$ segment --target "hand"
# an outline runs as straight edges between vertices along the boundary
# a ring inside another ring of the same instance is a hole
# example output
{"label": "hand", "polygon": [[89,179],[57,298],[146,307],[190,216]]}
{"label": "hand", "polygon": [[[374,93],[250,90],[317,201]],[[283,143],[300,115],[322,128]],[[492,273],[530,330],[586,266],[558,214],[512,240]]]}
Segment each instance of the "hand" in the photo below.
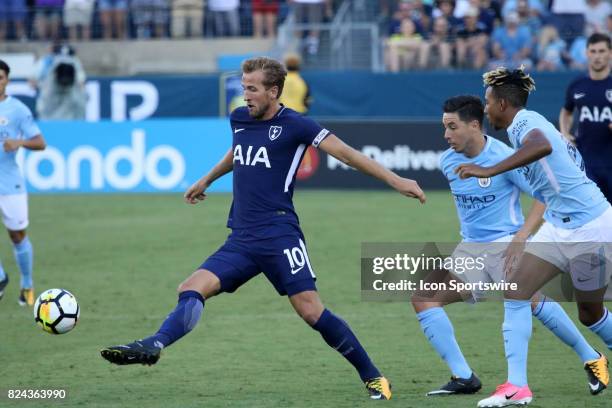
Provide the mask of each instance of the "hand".
{"label": "hand", "polygon": [[575,145],[575,140],[576,140],[575,136],[570,133],[565,133],[567,134],[563,134],[564,138],[570,143],[573,145]]}
{"label": "hand", "polygon": [[4,141],[3,147],[5,152],[12,152],[17,150],[21,145],[22,144],[20,140],[12,139],[8,139]]}
{"label": "hand", "polygon": [[204,192],[209,186],[204,180],[199,180],[195,183],[185,192],[184,197],[186,203],[191,204],[196,204],[201,201],[205,200],[207,196]]}
{"label": "hand", "polygon": [[408,197],[417,198],[422,204],[426,202],[426,197],[424,193],[416,181],[410,179],[398,177],[392,184],[392,187],[397,191],[403,195]]}
{"label": "hand", "polygon": [[508,272],[515,268],[520,260],[524,251],[525,245],[527,238],[523,236],[519,233],[517,233],[507,247],[502,257],[504,258],[504,272],[506,276],[508,276]]}
{"label": "hand", "polygon": [[473,164],[469,164],[465,163],[458,166],[454,171],[462,179],[471,178],[469,177],[486,178],[490,177],[493,175],[489,167],[483,167]]}

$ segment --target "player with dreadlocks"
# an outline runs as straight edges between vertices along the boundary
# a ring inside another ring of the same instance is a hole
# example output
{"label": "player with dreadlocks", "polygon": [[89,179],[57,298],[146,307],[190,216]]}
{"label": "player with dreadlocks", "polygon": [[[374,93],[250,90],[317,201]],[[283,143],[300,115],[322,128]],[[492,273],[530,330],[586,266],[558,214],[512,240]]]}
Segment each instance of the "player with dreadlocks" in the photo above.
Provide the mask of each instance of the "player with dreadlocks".
{"label": "player with dreadlocks", "polygon": [[[535,81],[521,68],[513,70],[499,68],[485,74],[486,98],[485,112],[491,125],[498,129],[506,128],[515,153],[495,165],[487,167],[464,163],[454,169],[460,178],[489,178],[508,171],[519,168],[537,198],[546,203],[545,222],[527,246],[517,266],[508,271],[507,282],[516,283],[518,290],[505,292],[503,333],[508,369],[507,382],[499,386],[491,396],[479,402],[477,407],[499,407],[511,405],[528,405],[533,397],[527,382],[527,363],[528,345],[532,330],[530,299],[535,292],[560,273],[569,273],[574,287],[580,321],[603,340],[608,348],[612,350],[612,317],[604,306],[603,299],[609,280],[612,236],[612,208],[596,185],[586,176],[582,159],[575,147],[568,143],[551,123],[538,113],[525,108],[529,94],[535,89]],[[598,394],[606,388],[609,382],[608,361],[604,355],[591,350],[592,357],[583,364],[589,378],[589,387],[592,394]],[[540,313],[547,313],[545,304]]]}

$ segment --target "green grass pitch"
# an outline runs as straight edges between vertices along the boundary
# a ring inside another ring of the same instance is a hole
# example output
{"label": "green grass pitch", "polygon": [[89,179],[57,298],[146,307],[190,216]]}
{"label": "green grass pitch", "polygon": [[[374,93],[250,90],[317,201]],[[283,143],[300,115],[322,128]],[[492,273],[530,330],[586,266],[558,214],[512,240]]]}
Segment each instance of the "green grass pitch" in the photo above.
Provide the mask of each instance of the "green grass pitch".
{"label": "green grass pitch", "polygon": [[[219,296],[206,303],[202,321],[191,334],[165,351],[157,366],[113,366],[99,357],[99,348],[134,340],[153,332],[176,303],[176,286],[222,243],[226,236],[225,222],[231,196],[214,194],[204,203],[190,208],[178,195],[39,195],[30,198],[31,227],[30,234],[35,250],[35,284],[38,291],[58,286],[72,291],[81,304],[81,320],[75,330],[63,336],[51,336],[35,326],[31,310],[17,306],[18,277],[8,237],[0,240],[0,257],[12,280],[0,305],[0,407],[363,407],[378,404],[368,400],[356,372],[293,312],[286,298],[278,296],[263,276],[257,277],[234,294]],[[394,400],[381,404],[392,407],[472,407],[507,377],[501,334],[503,307],[498,302],[476,305],[455,304],[447,309],[466,357],[483,381],[484,390],[475,396],[427,398],[424,393],[448,381],[449,371],[423,337],[409,303],[362,302],[360,296],[360,244],[365,241],[456,241],[458,226],[452,200],[448,192],[429,192],[426,206],[391,192],[297,192],[295,200],[307,241],[320,292],[325,305],[348,321],[376,364],[393,383]],[[586,377],[578,358],[536,321],[530,346],[529,372],[535,407],[612,407],[609,393],[593,398],[587,391]],[[67,398],[61,402],[8,400],[7,389],[67,389]],[[600,340],[581,327],[590,342],[602,349]],[[574,304],[563,304],[572,317],[577,316]]]}

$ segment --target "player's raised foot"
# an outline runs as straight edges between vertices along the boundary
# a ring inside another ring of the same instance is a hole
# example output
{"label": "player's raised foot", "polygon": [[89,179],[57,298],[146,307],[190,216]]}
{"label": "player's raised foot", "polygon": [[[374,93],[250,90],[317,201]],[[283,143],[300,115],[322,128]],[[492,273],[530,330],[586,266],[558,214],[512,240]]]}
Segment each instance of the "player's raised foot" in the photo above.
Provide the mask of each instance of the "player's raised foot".
{"label": "player's raised foot", "polygon": [[378,377],[367,381],[364,383],[369,394],[370,399],[377,400],[387,400],[391,399],[392,394],[391,389],[392,388],[390,382],[384,377]]}
{"label": "player's raised foot", "polygon": [[584,364],[584,368],[587,373],[589,385],[589,387],[591,394],[596,395],[608,387],[610,377],[608,367],[608,359],[604,355],[600,353],[600,358],[588,361]]}
{"label": "player's raised foot", "polygon": [[33,288],[29,288],[25,289],[22,288],[20,291],[20,296],[19,294],[18,302],[20,306],[26,306],[24,305],[33,306],[34,304],[35,297],[34,294],[34,290]]}
{"label": "player's raised foot", "polygon": [[135,364],[152,365],[154,364],[159,360],[161,352],[161,347],[147,346],[138,341],[135,342],[124,345],[111,346],[100,351],[101,356],[108,361],[114,364],[121,365]]}
{"label": "player's raised foot", "polygon": [[436,390],[431,391],[426,394],[428,396],[443,396],[457,394],[472,394],[478,392],[482,387],[481,381],[479,379],[473,372],[471,377],[466,379],[452,376],[450,381],[446,384]]}
{"label": "player's raised foot", "polygon": [[528,386],[519,387],[507,382],[506,383],[499,385],[491,396],[478,402],[477,406],[478,408],[493,407],[503,407],[517,405],[528,405],[532,400],[533,396]]}
{"label": "player's raised foot", "polygon": [[1,300],[4,294],[4,291],[9,281],[8,275],[6,275],[4,279],[1,281],[0,282],[0,298]]}

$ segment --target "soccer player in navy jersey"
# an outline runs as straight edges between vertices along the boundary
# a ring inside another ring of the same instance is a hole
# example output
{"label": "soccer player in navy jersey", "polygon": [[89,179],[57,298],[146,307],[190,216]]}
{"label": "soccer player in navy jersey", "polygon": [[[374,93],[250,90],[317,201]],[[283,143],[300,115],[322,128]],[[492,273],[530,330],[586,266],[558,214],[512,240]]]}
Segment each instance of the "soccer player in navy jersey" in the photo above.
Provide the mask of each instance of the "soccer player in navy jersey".
{"label": "soccer player in navy jersey", "polygon": [[[612,203],[612,81],[610,61],[612,54],[611,39],[607,34],[595,33],[590,36],[587,41],[588,75],[582,75],[574,80],[567,88],[565,103],[560,113],[559,121],[560,131],[570,142],[575,143],[584,160],[587,174],[599,187],[610,203]],[[578,124],[575,137],[571,133],[574,111],[577,111]]]}
{"label": "soccer player in navy jersey", "polygon": [[286,71],[282,64],[275,60],[263,57],[246,60],[243,64],[242,85],[247,106],[236,109],[230,118],[233,141],[232,147],[215,167],[187,190],[184,197],[188,203],[195,204],[206,198],[205,190],[217,179],[233,170],[233,200],[227,224],[232,231],[225,243],[178,287],[179,299],[177,306],[154,335],[129,344],[109,347],[101,351],[102,357],[115,364],[155,364],[158,360],[162,349],[173,343],[193,329],[202,314],[205,302],[219,293],[232,292],[262,271],[280,295],[286,295],[295,310],[312,328],[320,333],[326,343],[347,359],[357,370],[372,399],[391,399],[391,387],[389,382],[372,363],[366,352],[346,322],[324,307],[316,290],[314,271],[310,262],[305,242],[292,201],[296,173],[307,146],[313,145],[360,171],[383,181],[402,194],[425,202],[425,195],[415,181],[402,178],[350,147],[311,119],[281,105],[279,101],[283,88]]}
{"label": "soccer player in navy jersey", "polygon": [[[513,259],[541,223],[545,208],[541,201],[535,200],[526,220],[523,216],[519,199],[521,190],[532,196],[532,189],[519,170],[514,170],[488,178],[460,179],[453,171],[459,164],[468,162],[480,165],[493,165],[513,154],[513,150],[502,142],[483,133],[484,105],[477,96],[461,95],[449,99],[444,103],[442,120],[445,129],[444,137],[451,147],[440,156],[440,168],[449,182],[460,223],[462,240],[450,257],[468,259],[484,258],[482,268],[467,268],[457,271],[435,271],[429,276],[432,282],[445,282],[456,280],[477,284],[481,282],[503,282],[507,270]],[[412,303],[423,331],[431,345],[451,370],[451,380],[440,388],[429,392],[427,396],[443,396],[455,394],[471,394],[481,390],[481,382],[469,365],[456,340],[453,325],[443,309],[448,304],[465,300],[471,302],[486,300],[487,292],[477,289],[464,294],[448,290],[438,291],[434,296],[415,293]],[[549,297],[536,293],[531,299],[531,307],[534,316],[559,339],[574,350],[584,365],[599,358],[599,354],[591,347],[559,304]]]}

